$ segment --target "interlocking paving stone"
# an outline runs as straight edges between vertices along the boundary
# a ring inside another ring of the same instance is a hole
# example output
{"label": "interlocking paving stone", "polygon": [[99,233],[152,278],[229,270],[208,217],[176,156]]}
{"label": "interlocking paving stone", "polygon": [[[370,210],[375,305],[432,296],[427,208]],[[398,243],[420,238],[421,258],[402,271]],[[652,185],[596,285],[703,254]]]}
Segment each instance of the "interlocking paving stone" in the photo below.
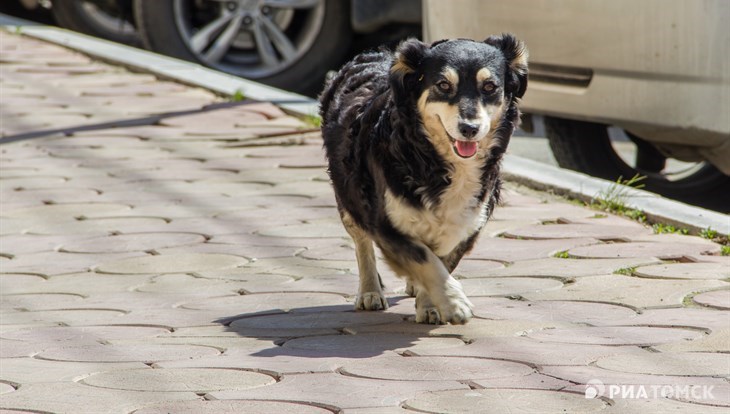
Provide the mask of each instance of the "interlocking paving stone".
{"label": "interlocking paving stone", "polygon": [[208,296],[220,296],[234,294],[242,288],[242,284],[236,282],[221,280],[212,280],[199,278],[185,274],[164,274],[164,275],[153,277],[149,283],[135,287],[135,291],[151,293],[178,293],[201,294]]}
{"label": "interlocking paving stone", "polygon": [[196,272],[229,268],[233,268],[247,264],[248,260],[242,257],[230,255],[214,254],[179,254],[175,255],[163,255],[138,257],[102,264],[96,270],[101,273],[120,274],[177,273]]}
{"label": "interlocking paving stone", "polygon": [[562,390],[572,385],[572,383],[545,375],[537,373],[533,373],[525,376],[512,376],[500,378],[481,379],[477,379],[470,382],[484,388],[504,388],[527,389]]}
{"label": "interlocking paving stone", "polygon": [[199,234],[183,233],[127,233],[125,234],[93,238],[81,241],[64,244],[60,247],[60,251],[75,253],[99,253],[154,250],[172,246],[200,243],[205,242],[205,237]]}
{"label": "interlocking paving stone", "polygon": [[39,274],[32,274],[0,273],[0,291],[4,295],[19,293],[24,293],[33,292],[35,287],[39,293],[42,288],[41,286],[46,282],[46,278]]}
{"label": "interlocking paving stone", "polygon": [[422,337],[416,334],[382,333],[366,333],[355,335],[333,335],[302,337],[286,341],[282,347],[300,350],[308,350],[326,352],[333,356],[350,357],[364,357],[382,354],[387,351],[411,351],[416,352],[420,349],[449,348],[463,346],[464,342],[458,338],[434,337]]}
{"label": "interlocking paving stone", "polygon": [[146,338],[153,337],[169,333],[167,329],[153,327],[139,326],[97,326],[75,327],[60,327],[34,328],[30,328],[7,331],[0,334],[1,338],[19,341],[28,341],[32,342],[37,341],[72,342],[77,343],[82,342],[91,343],[95,343],[99,341],[108,341],[129,338]]}
{"label": "interlocking paving stone", "polygon": [[131,232],[150,230],[152,229],[163,231],[167,224],[166,219],[161,217],[105,217],[103,218],[94,218],[78,221],[71,221],[39,223],[28,227],[27,233],[40,235],[81,234],[86,236],[101,235],[124,231]]}
{"label": "interlocking paving stone", "polygon": [[693,395],[694,394],[689,393],[673,395],[669,398],[675,399],[680,401],[684,401],[707,406],[720,406],[730,409],[730,384],[724,383],[726,384],[721,384],[713,388],[706,396],[702,394],[702,391]]}
{"label": "interlocking paving stone", "polygon": [[[288,349],[276,346],[271,342],[267,348],[254,351],[248,349],[234,348],[229,349],[221,356],[207,357],[191,360],[181,360],[156,363],[153,367],[166,368],[220,368],[254,370],[284,376],[297,374],[322,373],[334,373],[344,364],[352,361],[358,357],[348,357],[334,356],[326,351]],[[388,355],[392,351],[388,351],[383,354]]]}
{"label": "interlocking paving stone", "polygon": [[25,310],[32,311],[77,307],[84,298],[83,295],[63,293],[46,293],[34,294],[30,294],[3,295],[3,301],[0,305],[0,309],[7,310],[13,309],[18,310]]}
{"label": "interlocking paving stone", "polygon": [[185,392],[191,392],[200,393],[225,390],[237,390],[254,388],[269,385],[277,382],[274,378],[268,375],[253,372],[237,370],[192,368],[188,369],[148,369],[122,370],[110,371],[93,374],[81,380],[83,384],[96,387],[114,389],[134,391]]}
{"label": "interlocking paving stone", "polygon": [[[13,341],[0,339],[0,357],[3,361],[10,358],[15,358],[30,357],[53,345],[46,342],[29,344],[24,342]],[[5,379],[4,375],[2,378]]]}
{"label": "interlocking paving stone", "polygon": [[726,354],[730,354],[730,328],[727,328],[727,324],[724,324],[723,327],[712,332],[708,336],[688,342],[682,342],[665,344],[653,347],[663,352],[721,352]]}
{"label": "interlocking paving stone", "polygon": [[217,349],[209,347],[186,345],[152,345],[148,344],[128,345],[105,345],[98,344],[94,345],[56,347],[46,350],[36,357],[42,359],[56,361],[97,362],[133,362],[138,361],[146,363],[179,359],[189,359],[212,355],[216,355],[220,353]]}
{"label": "interlocking paving stone", "polygon": [[[49,276],[86,272],[98,265],[104,262],[130,258],[140,257],[144,253],[138,252],[79,254],[71,254],[53,251],[55,252],[45,252],[21,255],[3,264],[3,270],[8,271],[22,273],[38,273],[43,272]],[[79,237],[85,237],[90,234],[84,234]],[[48,266],[50,262],[54,266]]]}
{"label": "interlocking paving stone", "polygon": [[587,327],[585,328],[577,328],[546,330],[530,333],[526,336],[540,341],[577,344],[618,345],[636,345],[643,346],[697,339],[703,336],[702,332],[687,329],[654,327]]}
{"label": "interlocking paving stone", "polygon": [[725,286],[724,282],[712,280],[679,280],[675,279],[665,280],[639,278],[613,274],[609,276],[596,276],[579,278],[573,283],[565,285],[562,289],[520,293],[522,296],[530,300],[585,300],[590,301],[619,303],[639,308],[652,307],[663,307],[682,304],[685,297],[693,292]]}
{"label": "interlocking paving stone", "polygon": [[77,380],[93,373],[115,370],[138,369],[147,368],[147,365],[140,362],[125,362],[121,363],[107,362],[86,363],[82,362],[50,361],[31,358],[2,358],[2,364],[3,368],[2,377],[4,380],[19,384],[66,382]]}
{"label": "interlocking paving stone", "polygon": [[578,247],[569,249],[568,253],[571,257],[580,258],[605,258],[628,257],[655,257],[666,260],[679,259],[690,256],[700,256],[710,254],[719,254],[720,248],[716,245],[709,245],[702,243],[667,243],[645,242],[632,242],[628,243],[612,243]]}
{"label": "interlocking paving stone", "polygon": [[517,278],[506,277],[502,278],[473,278],[462,280],[462,285],[467,296],[498,296],[521,295],[527,293],[541,292],[555,290],[559,290],[563,287],[563,283],[557,280],[545,278]]}
{"label": "interlocking paving stone", "polygon": [[[388,406],[398,406],[403,400],[411,397],[421,392],[435,390],[468,389],[468,386],[453,381],[379,381],[343,376],[338,374],[324,373],[315,373],[307,375],[293,375],[284,377],[282,381],[270,386],[251,390],[231,391],[221,391],[209,393],[206,398],[222,400],[235,399],[258,399],[305,402],[315,404],[321,404],[339,408],[354,408]],[[347,398],[341,398],[347,394]]]}
{"label": "interlocking paving stone", "polygon": [[730,377],[730,355],[719,353],[702,353],[692,352],[690,353],[653,353],[640,357],[632,355],[626,355],[605,357],[597,360],[595,365],[601,368],[619,372],[661,375],[694,376],[721,376]]}
{"label": "interlocking paving stone", "polygon": [[402,320],[398,323],[393,322],[386,324],[368,325],[347,327],[346,332],[355,334],[374,333],[390,334],[399,333],[413,335],[449,337],[461,337],[469,340],[486,337],[508,337],[527,334],[525,333],[545,329],[553,329],[557,327],[569,327],[569,324],[552,321],[539,321],[512,319],[506,320],[493,320],[475,319],[464,325],[440,325],[436,326],[412,323],[414,318],[409,315],[407,320]]}
{"label": "interlocking paving stone", "polygon": [[266,236],[282,237],[313,238],[327,237],[338,238],[346,238],[348,235],[341,224],[333,220],[326,222],[301,224],[277,227],[266,227],[261,229],[256,233]]}
{"label": "interlocking paving stone", "polygon": [[398,407],[372,407],[370,408],[360,408],[346,409],[341,412],[344,414],[412,414],[412,411],[408,410]]}
{"label": "interlocking paving stone", "polygon": [[726,266],[719,263],[672,263],[670,264],[665,264],[639,267],[634,270],[634,276],[652,278],[689,279],[726,279],[730,278],[730,269]]}
{"label": "interlocking paving stone", "polygon": [[50,310],[19,312],[3,312],[2,316],[3,324],[24,324],[46,322],[50,322],[72,326],[88,325],[95,324],[111,324],[118,323],[120,318],[125,315],[126,311],[119,309],[63,309],[59,310]]}
{"label": "interlocking paving stone", "polygon": [[496,261],[482,260],[475,260],[465,259],[460,262],[455,270],[454,269],[453,275],[460,277],[458,278],[484,277],[489,275],[490,271],[497,269],[503,269],[505,268],[504,264]]}
{"label": "interlocking paving stone", "polygon": [[392,357],[379,357],[366,360],[360,360],[346,364],[340,369],[344,374],[358,377],[391,380],[416,381],[471,380],[526,376],[534,372],[533,368],[527,365],[506,361],[475,358],[440,357],[407,357],[396,356]]}
{"label": "interlocking paving stone", "polygon": [[704,328],[714,331],[719,329],[728,328],[728,313],[724,310],[716,310],[709,308],[695,308],[675,307],[677,308],[657,309],[649,309],[643,310],[641,314],[635,316],[627,319],[615,319],[613,325],[634,325],[657,326],[688,326]]}
{"label": "interlocking paving stone", "polygon": [[624,306],[603,303],[576,301],[511,301],[498,304],[487,303],[481,307],[481,298],[473,298],[472,302],[477,306],[475,316],[486,318],[511,319],[518,319],[543,322],[584,323],[595,325],[613,325],[617,319],[631,320],[638,315],[635,311]]}
{"label": "interlocking paving stone", "polygon": [[329,414],[333,411],[311,405],[300,404],[291,402],[271,401],[224,400],[212,401],[200,401],[171,402],[158,404],[132,411],[135,414],[168,414],[172,413],[179,414],[237,414],[241,413],[252,414],[269,414],[273,413],[286,414]]}
{"label": "interlocking paving stone", "polygon": [[3,290],[3,293],[19,293],[70,292],[77,294],[86,295],[101,292],[123,292],[149,280],[150,275],[103,275],[95,273],[88,272],[84,273],[75,273],[53,276],[41,283],[28,283],[18,286],[9,287],[8,290]]}
{"label": "interlocking paving stone", "polygon": [[309,312],[303,313],[282,314],[250,317],[234,320],[229,327],[244,335],[248,332],[260,331],[265,332],[269,331],[273,334],[280,332],[274,336],[291,336],[285,333],[290,330],[298,331],[317,330],[329,330],[342,329],[346,327],[390,323],[402,320],[402,316],[385,313],[367,312]]}
{"label": "interlocking paving stone", "polygon": [[503,238],[483,238],[476,245],[466,258],[493,260],[504,262],[511,262],[534,259],[547,258],[558,252],[566,250],[574,247],[590,245],[600,243],[598,239],[588,238],[567,239],[553,240],[519,240]]}
{"label": "interlocking paving stone", "polygon": [[47,205],[12,210],[8,211],[3,211],[2,216],[12,218],[26,218],[35,219],[41,216],[45,220],[72,219],[76,217],[91,217],[114,214],[122,214],[129,211],[131,207],[123,204],[107,203],[65,203],[61,204]]}
{"label": "interlocking paving stone", "polygon": [[87,386],[70,381],[62,382],[31,384],[25,385],[14,392],[0,396],[0,406],[34,412],[35,410],[45,413],[49,412],[58,413],[79,413],[80,408],[89,413],[128,413],[132,410],[142,405],[180,400],[195,400],[200,398],[192,392],[153,392],[114,390],[109,390]]}
{"label": "interlocking paving stone", "polygon": [[30,206],[46,203],[66,203],[81,200],[88,200],[92,202],[99,201],[103,201],[99,196],[99,191],[88,188],[63,187],[65,188],[39,188],[18,190],[10,192],[3,192],[2,196],[7,203],[26,203]]}
{"label": "interlocking paving stone", "polygon": [[655,375],[632,373],[616,372],[593,366],[545,366],[538,368],[540,372],[546,375],[566,380],[579,385],[573,385],[565,389],[582,393],[585,392],[585,385],[596,379],[600,381],[605,385],[642,385],[648,387],[653,385],[692,386],[706,386],[719,387],[727,385],[725,379],[708,377],[684,376]]}
{"label": "interlocking paving stone", "polygon": [[480,338],[465,346],[439,349],[424,349],[408,352],[422,356],[454,356],[501,359],[524,362],[542,366],[549,365],[587,365],[604,356],[619,355],[643,355],[647,352],[638,347],[626,346],[608,346],[588,344],[570,344],[570,352],[566,352],[566,345],[562,343],[539,342],[530,338],[520,337],[495,337],[493,338]]}
{"label": "interlocking paving stone", "polygon": [[[223,311],[224,310],[232,313],[253,314],[262,312],[281,311],[292,311],[319,312],[324,311],[328,308],[348,304],[344,297],[335,294],[306,292],[297,292],[287,293],[258,294],[252,294],[222,297],[215,297],[200,301],[179,305],[188,309],[202,309]],[[350,305],[345,308],[350,311]]]}
{"label": "interlocking paving stone", "polygon": [[612,413],[633,414],[670,414],[674,413],[679,414],[721,414],[726,413],[727,407],[721,407],[681,402],[675,400],[663,399],[617,399],[609,411]]}
{"label": "interlocking paving stone", "polygon": [[602,240],[612,240],[625,238],[629,238],[636,235],[651,234],[651,230],[642,227],[609,225],[605,224],[572,223],[570,224],[557,224],[535,225],[505,232],[505,237],[528,239],[564,239],[586,237],[590,237]]}
{"label": "interlocking paving stone", "polygon": [[706,292],[693,296],[693,301],[701,305],[715,308],[724,309],[730,309],[730,290],[718,290],[714,291]]}
{"label": "interlocking paving stone", "polygon": [[486,390],[467,390],[439,391],[424,393],[406,401],[405,406],[422,412],[447,414],[451,413],[466,414],[484,412],[484,407],[489,407],[490,412],[513,412],[516,407],[522,413],[548,414],[553,413],[590,413],[602,411],[609,406],[605,401],[598,399],[586,399],[583,395],[572,393],[542,390],[490,389]]}

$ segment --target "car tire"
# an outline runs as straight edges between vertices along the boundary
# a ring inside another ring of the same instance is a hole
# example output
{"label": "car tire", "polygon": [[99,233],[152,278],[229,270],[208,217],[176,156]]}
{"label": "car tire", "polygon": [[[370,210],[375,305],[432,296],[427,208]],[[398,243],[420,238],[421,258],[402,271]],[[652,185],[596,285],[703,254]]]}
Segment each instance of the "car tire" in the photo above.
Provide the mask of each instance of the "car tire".
{"label": "car tire", "polygon": [[617,153],[611,143],[607,125],[545,116],[545,132],[554,156],[559,166],[609,180],[628,179],[638,174],[647,177],[640,182],[645,185],[644,189],[678,200],[725,212],[730,209],[727,203],[727,194],[730,194],[730,178],[708,163],[704,163],[689,175],[676,180],[670,180],[660,173],[644,171],[628,165]]}
{"label": "car tire", "polygon": [[[193,32],[188,33],[180,24],[181,0],[157,0],[153,1],[135,0],[135,21],[145,46],[150,50],[171,56],[198,63],[239,76],[288,90],[311,95],[315,95],[321,91],[327,71],[341,64],[345,59],[351,40],[349,1],[335,0],[322,0],[324,4],[324,15],[318,25],[306,25],[313,38],[305,48],[297,49],[297,58],[286,63],[286,58],[281,59],[287,64],[279,70],[273,69],[273,73],[256,74],[244,64],[239,67],[207,61],[203,58],[202,53],[197,53],[192,50],[191,43]],[[210,2],[217,4],[225,4],[220,2]],[[169,24],[160,24],[160,22],[169,22]]]}
{"label": "car tire", "polygon": [[[140,45],[141,42],[131,23],[119,18],[110,16],[96,6],[93,2],[76,0],[53,0],[51,11],[56,22],[61,27],[82,33],[120,43],[132,45]],[[118,22],[119,26],[115,27]]]}

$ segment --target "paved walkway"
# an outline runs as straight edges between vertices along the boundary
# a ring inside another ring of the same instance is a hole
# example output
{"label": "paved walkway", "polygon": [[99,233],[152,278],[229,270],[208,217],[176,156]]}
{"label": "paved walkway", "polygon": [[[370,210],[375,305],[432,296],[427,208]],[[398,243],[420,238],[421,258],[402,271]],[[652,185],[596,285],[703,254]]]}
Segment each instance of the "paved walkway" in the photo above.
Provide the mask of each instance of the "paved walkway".
{"label": "paved walkway", "polygon": [[129,72],[38,41],[0,32],[3,139],[17,141],[0,145],[2,211],[1,244],[0,412],[107,413],[506,413],[727,413],[730,405],[730,260],[719,255],[720,246],[698,237],[656,234],[642,225],[509,185],[504,206],[498,209],[474,252],[455,271],[475,305],[475,318],[467,326],[426,326],[413,323],[414,300],[404,295],[404,284],[382,266],[391,307],[387,312],[353,312],[353,296],[357,287],[353,246],[338,221],[316,130],[266,102],[227,103],[206,91]]}

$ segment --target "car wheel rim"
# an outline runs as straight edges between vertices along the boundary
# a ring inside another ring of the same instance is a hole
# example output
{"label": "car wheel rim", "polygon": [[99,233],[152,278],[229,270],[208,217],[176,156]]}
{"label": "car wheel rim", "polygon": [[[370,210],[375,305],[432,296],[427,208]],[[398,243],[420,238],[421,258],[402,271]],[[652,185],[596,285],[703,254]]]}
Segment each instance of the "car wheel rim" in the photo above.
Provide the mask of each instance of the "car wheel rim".
{"label": "car wheel rim", "polygon": [[82,1],[81,7],[86,16],[102,29],[111,33],[117,33],[122,35],[133,36],[136,31],[130,22],[124,19],[114,15],[101,8],[95,3],[88,1]]}
{"label": "car wheel rim", "polygon": [[187,46],[200,62],[226,72],[249,78],[263,78],[275,75],[290,67],[302,57],[312,46],[323,25],[325,12],[324,0],[174,0],[175,24]]}
{"label": "car wheel rim", "polygon": [[627,136],[625,132],[620,128],[614,127],[610,127],[608,132],[612,146],[614,151],[625,165],[634,170],[640,175],[662,181],[671,182],[677,182],[688,178],[700,172],[709,165],[705,162],[686,162],[673,159],[668,159],[666,165],[659,171],[647,171],[637,167],[637,157],[638,148]]}

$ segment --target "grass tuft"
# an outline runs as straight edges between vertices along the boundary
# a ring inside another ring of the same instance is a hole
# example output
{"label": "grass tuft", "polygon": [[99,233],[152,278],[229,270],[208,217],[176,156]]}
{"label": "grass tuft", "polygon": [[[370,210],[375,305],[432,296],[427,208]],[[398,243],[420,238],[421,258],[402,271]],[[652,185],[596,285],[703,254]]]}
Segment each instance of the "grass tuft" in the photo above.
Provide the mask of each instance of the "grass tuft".
{"label": "grass tuft", "polygon": [[647,177],[637,174],[628,180],[624,180],[623,177],[619,177],[610,187],[602,191],[597,194],[595,203],[599,209],[615,213],[623,214],[631,209],[626,206],[626,200],[629,189],[632,188],[640,189],[644,187],[644,184],[640,182]]}
{"label": "grass tuft", "polygon": [[567,250],[563,251],[562,251],[555,253],[554,257],[558,258],[567,259],[570,257]]}
{"label": "grass tuft", "polygon": [[685,235],[689,234],[689,230],[684,228],[677,228],[672,225],[661,223],[655,223],[652,227],[655,234],[678,234]]}
{"label": "grass tuft", "polygon": [[613,273],[616,274],[628,276],[632,276],[633,275],[636,268],[637,267],[624,267],[626,268],[621,268],[614,271]]}
{"label": "grass tuft", "polygon": [[233,102],[240,102],[246,99],[246,97],[242,90],[238,88],[230,98],[230,101]]}
{"label": "grass tuft", "polygon": [[312,114],[308,115],[307,115],[302,118],[303,122],[309,127],[314,128],[321,128],[322,124],[322,120],[320,116]]}
{"label": "grass tuft", "polygon": [[702,230],[701,229],[700,236],[706,239],[712,240],[718,237],[718,232],[710,227],[707,228]]}

